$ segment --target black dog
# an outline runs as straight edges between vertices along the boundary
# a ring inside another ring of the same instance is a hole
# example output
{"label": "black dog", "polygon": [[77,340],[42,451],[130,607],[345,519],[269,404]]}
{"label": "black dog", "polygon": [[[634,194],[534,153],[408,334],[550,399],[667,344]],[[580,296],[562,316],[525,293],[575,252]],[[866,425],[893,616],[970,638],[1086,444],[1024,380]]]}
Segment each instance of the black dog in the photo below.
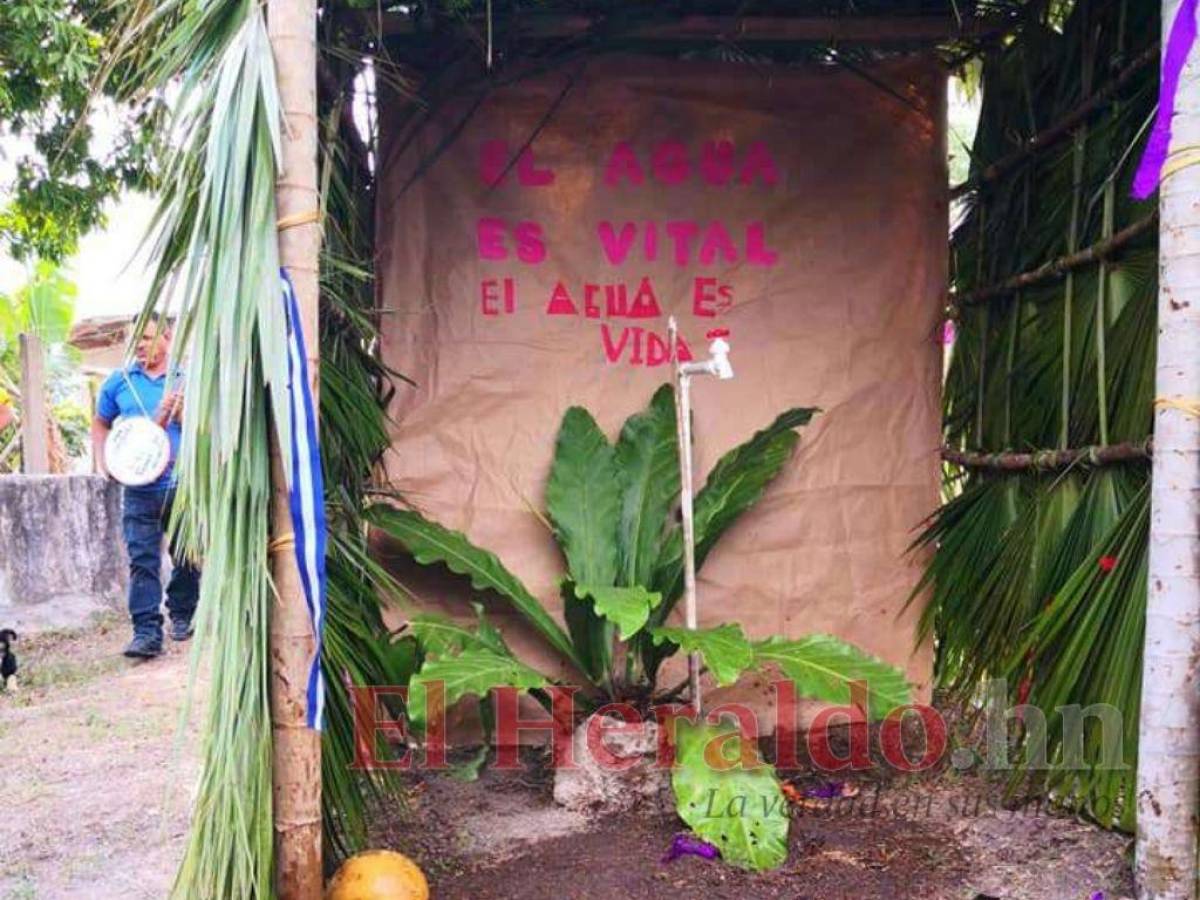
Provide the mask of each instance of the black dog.
{"label": "black dog", "polygon": [[12,651],[11,646],[17,639],[17,633],[10,629],[0,629],[0,689],[8,689],[17,687],[15,678],[18,667],[17,657]]}

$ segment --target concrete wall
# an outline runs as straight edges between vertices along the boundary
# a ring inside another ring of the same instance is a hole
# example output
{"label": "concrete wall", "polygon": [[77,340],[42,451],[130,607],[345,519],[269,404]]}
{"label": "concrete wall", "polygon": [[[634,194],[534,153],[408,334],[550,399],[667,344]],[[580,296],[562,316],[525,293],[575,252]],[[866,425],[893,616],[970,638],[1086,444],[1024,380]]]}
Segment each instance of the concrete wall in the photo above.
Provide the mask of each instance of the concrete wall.
{"label": "concrete wall", "polygon": [[0,626],[29,631],[83,625],[92,613],[102,609],[123,608],[127,575],[127,560],[122,541],[119,485],[93,475],[54,476],[0,475]]}

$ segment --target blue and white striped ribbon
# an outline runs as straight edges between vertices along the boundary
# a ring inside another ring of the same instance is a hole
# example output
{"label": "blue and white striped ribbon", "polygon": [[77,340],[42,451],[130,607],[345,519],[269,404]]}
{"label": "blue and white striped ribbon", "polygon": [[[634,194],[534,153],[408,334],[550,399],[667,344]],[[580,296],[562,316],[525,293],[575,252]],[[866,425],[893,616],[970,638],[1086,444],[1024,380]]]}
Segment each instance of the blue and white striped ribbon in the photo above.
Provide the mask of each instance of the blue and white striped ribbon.
{"label": "blue and white striped ribbon", "polygon": [[316,411],[309,382],[306,350],[299,309],[293,286],[286,272],[281,269],[282,290],[287,322],[288,388],[291,429],[291,474],[289,496],[297,562],[313,629],[316,649],[308,680],[306,720],[309,727],[319,731],[323,728],[325,695],[324,680],[320,664],[326,603],[326,527],[322,467],[318,440]]}

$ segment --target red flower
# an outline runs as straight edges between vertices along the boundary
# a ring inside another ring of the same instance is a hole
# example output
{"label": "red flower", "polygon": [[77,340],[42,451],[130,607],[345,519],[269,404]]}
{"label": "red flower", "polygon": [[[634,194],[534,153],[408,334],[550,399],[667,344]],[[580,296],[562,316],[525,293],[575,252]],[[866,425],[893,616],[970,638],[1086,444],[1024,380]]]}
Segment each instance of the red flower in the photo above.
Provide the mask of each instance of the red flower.
{"label": "red flower", "polygon": [[1106,555],[1100,557],[1098,561],[1099,568],[1106,573],[1110,572],[1116,567],[1118,560],[1115,556]]}

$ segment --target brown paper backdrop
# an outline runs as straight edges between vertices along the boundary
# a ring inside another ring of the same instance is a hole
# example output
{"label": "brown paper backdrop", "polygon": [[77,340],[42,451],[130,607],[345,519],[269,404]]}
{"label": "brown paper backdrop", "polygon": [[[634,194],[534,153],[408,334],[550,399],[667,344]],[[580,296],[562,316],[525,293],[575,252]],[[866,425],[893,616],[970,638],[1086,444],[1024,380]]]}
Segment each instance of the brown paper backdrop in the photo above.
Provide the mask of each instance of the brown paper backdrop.
{"label": "brown paper backdrop", "polygon": [[[929,649],[913,653],[915,611],[901,612],[921,564],[905,554],[916,524],[938,504],[939,350],[934,339],[945,285],[947,234],[943,132],[945,79],[931,62],[913,59],[878,67],[870,79],[837,67],[782,68],[608,57],[531,77],[494,91],[445,147],[467,106],[438,113],[401,149],[384,116],[378,234],[385,361],[419,383],[415,389],[399,384],[388,473],[394,486],[421,511],[491,549],[555,611],[563,562],[539,515],[557,427],[566,407],[582,403],[612,439],[626,417],[642,408],[670,370],[606,362],[598,320],[545,314],[553,286],[561,278],[582,308],[581,284],[652,279],[663,317],[610,324],[643,326],[665,334],[667,314],[674,313],[698,358],[707,355],[706,329],[729,327],[735,380],[697,379],[694,392],[698,486],[718,457],[790,406],[816,405],[825,412],[801,433],[799,451],[759,505],[724,536],[699,573],[700,623],[740,620],[752,636],[831,632],[902,666],[923,687],[929,677]],[[666,236],[660,233],[658,262],[642,260],[638,243],[624,265],[610,266],[596,237],[596,223],[721,219],[737,245],[745,222],[762,221],[777,266],[674,264]],[[765,141],[780,172],[778,184],[709,186],[695,176],[682,185],[658,185],[648,170],[651,150],[667,138],[683,141],[696,157],[705,141],[732,141],[740,162],[751,142]],[[475,224],[481,216],[540,223],[548,257],[538,265],[479,259]],[[482,184],[478,160],[485,140],[506,140],[515,153],[553,108],[531,145],[537,167],[555,171],[552,185],[523,188],[514,170],[493,190]],[[463,586],[400,563],[406,583],[432,605],[470,616]],[[692,314],[693,278],[708,275],[733,286],[733,308],[715,320]],[[602,175],[618,141],[629,141],[648,174],[642,187],[607,187]],[[529,660],[551,674],[557,662],[496,602],[493,615]],[[481,311],[481,281],[507,276],[516,283],[516,311],[487,317]],[[419,165],[424,173],[404,190]]]}

